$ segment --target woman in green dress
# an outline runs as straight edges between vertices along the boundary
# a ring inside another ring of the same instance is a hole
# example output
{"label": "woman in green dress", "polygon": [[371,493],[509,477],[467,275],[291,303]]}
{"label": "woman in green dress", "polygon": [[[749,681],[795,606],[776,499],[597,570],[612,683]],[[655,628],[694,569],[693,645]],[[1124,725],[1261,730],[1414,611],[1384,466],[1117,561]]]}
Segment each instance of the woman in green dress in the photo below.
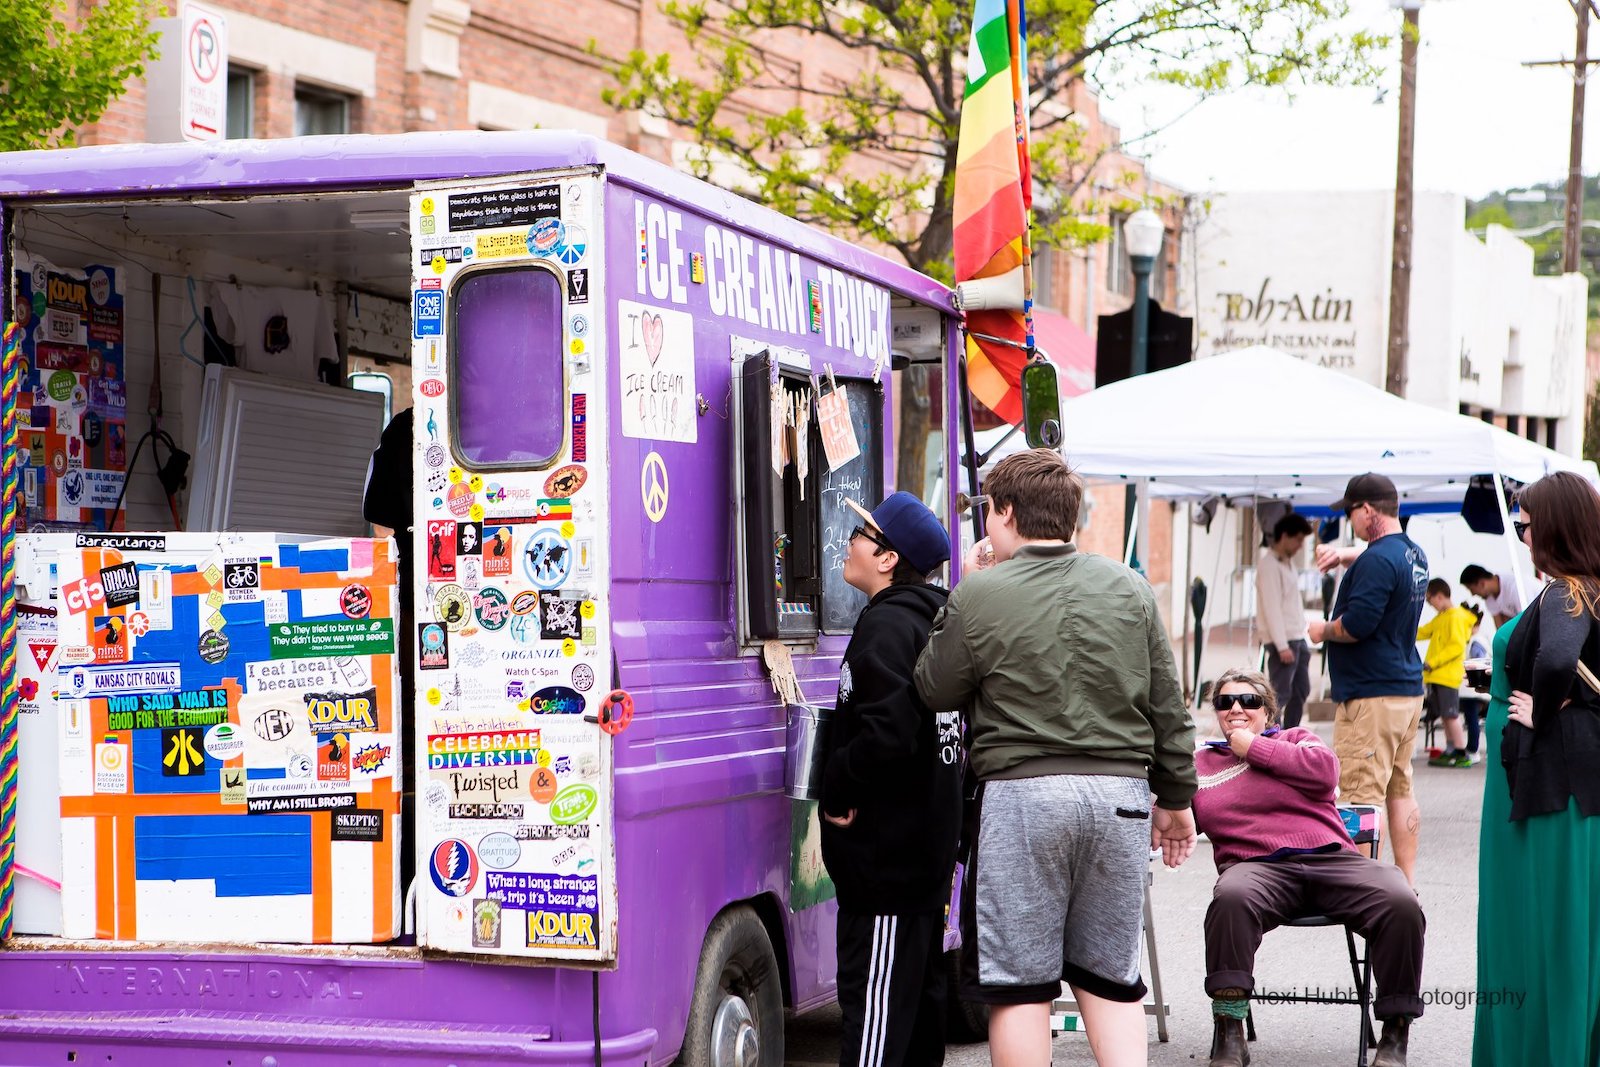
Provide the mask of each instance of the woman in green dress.
{"label": "woman in green dress", "polygon": [[1511,691],[1505,661],[1507,644],[1521,613],[1497,629],[1492,642],[1492,672],[1489,692],[1490,700],[1482,728],[1486,774],[1480,831],[1479,902],[1477,941],[1477,987],[1480,997],[1476,1009],[1472,1067],[1489,1067],[1518,1062],[1523,1041],[1527,1002],[1495,1003],[1482,999],[1484,992],[1505,990],[1528,991],[1529,983],[1521,941],[1526,933],[1504,902],[1519,899],[1526,887],[1527,853],[1525,835],[1509,822],[1510,798],[1500,764],[1500,736],[1508,720],[1508,703]]}
{"label": "woman in green dress", "polygon": [[1575,677],[1578,653],[1599,662],[1594,610],[1600,599],[1600,494],[1576,475],[1554,474],[1526,488],[1521,496],[1521,534],[1540,570],[1554,579],[1523,613],[1500,628],[1494,639],[1490,705],[1483,733],[1488,746],[1480,844],[1477,1000],[1473,1066],[1600,1067],[1600,807],[1596,803],[1600,756],[1592,745],[1600,736],[1600,696]]}

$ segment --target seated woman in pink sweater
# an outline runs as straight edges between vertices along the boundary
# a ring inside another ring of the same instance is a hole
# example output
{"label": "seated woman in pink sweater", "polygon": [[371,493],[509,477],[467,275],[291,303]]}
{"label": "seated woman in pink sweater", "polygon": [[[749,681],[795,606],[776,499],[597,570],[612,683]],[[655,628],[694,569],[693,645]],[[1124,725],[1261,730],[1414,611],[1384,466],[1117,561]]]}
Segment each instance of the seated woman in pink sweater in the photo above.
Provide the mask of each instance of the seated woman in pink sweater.
{"label": "seated woman in pink sweater", "polygon": [[1232,668],[1217,681],[1213,703],[1225,741],[1210,742],[1196,756],[1199,788],[1192,807],[1197,829],[1210,839],[1219,877],[1205,921],[1207,972],[1205,987],[1213,999],[1215,1026],[1212,1067],[1241,1067],[1249,1061],[1243,1023],[1253,985],[1254,957],[1265,932],[1295,918],[1322,914],[1351,924],[1369,942],[1377,991],[1373,1010],[1384,1025],[1371,1067],[1404,1067],[1409,1023],[1423,1013],[1420,985],[1425,921],[1418,900],[1398,868],[1368,858],[1353,848],[1336,806],[1338,757],[1309,729],[1278,730],[1275,694],[1265,674]]}

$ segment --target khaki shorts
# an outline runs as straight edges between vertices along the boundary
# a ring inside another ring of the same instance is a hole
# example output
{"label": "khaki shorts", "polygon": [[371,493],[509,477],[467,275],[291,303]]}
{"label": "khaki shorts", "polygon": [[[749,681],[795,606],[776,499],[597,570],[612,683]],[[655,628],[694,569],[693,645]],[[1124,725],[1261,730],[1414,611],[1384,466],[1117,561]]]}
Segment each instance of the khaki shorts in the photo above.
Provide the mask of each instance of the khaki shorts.
{"label": "khaki shorts", "polygon": [[1381,805],[1388,799],[1404,798],[1412,795],[1412,774],[1411,761],[1424,699],[1419,695],[1414,697],[1376,697],[1356,699],[1336,705],[1333,746],[1340,763],[1340,803]]}

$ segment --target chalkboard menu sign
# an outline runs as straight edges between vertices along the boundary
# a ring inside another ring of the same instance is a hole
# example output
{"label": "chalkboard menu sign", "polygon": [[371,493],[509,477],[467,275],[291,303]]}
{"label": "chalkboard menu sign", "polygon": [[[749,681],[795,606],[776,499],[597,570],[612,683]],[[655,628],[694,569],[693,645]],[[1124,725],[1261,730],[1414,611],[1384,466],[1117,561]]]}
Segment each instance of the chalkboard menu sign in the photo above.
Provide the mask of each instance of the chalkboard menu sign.
{"label": "chalkboard menu sign", "polygon": [[[830,446],[834,456],[849,455],[848,435],[838,431],[844,422],[829,384],[818,401],[808,369],[781,362],[767,346],[747,341],[739,376],[738,447],[742,457],[742,561],[746,637],[806,640],[820,632],[849,633],[867,598],[847,584],[842,573],[852,530],[862,520],[845,502],[852,499],[870,510],[883,497],[882,389],[867,379],[838,379],[857,453],[830,470],[817,412],[826,411]],[[804,431],[805,448],[800,447],[795,434]]]}
{"label": "chalkboard menu sign", "polygon": [[[824,470],[821,479],[822,630],[831,633],[849,632],[868,598],[844,581],[843,566],[851,532],[861,521],[859,516],[844,503],[846,499],[854,500],[870,511],[884,498],[881,431],[882,389],[867,379],[839,379],[839,385],[845,388],[860,454],[833,470]],[[812,461],[825,469],[826,463],[819,443]]]}

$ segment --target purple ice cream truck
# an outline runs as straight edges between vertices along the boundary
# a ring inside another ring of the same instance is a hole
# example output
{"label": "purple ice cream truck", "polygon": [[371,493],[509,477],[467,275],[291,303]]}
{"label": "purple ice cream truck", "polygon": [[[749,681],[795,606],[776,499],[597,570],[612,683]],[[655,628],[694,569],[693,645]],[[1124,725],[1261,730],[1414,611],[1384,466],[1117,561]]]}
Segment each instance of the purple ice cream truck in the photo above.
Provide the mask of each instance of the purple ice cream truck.
{"label": "purple ice cream truck", "polygon": [[[209,460],[197,410],[224,334],[207,294],[222,289],[240,318],[250,292],[309,292],[334,321],[328,390],[344,389],[355,354],[370,353],[413,415],[413,720],[396,744],[413,805],[398,832],[415,877],[394,879],[396,936],[366,940],[69,938],[20,925],[0,952],[0,1060],[10,1063],[339,1064],[635,1063],[770,1067],[782,1061],[784,1015],[828,1003],[835,995],[834,903],[819,857],[814,803],[797,798],[792,725],[833,700],[840,657],[863,598],[843,582],[839,567],[854,521],[845,503],[910,489],[955,527],[970,423],[949,290],[923,275],[606,142],[565,132],[465,133],[100,147],[9,155],[0,166],[8,318],[15,317],[12,271],[23,256],[63,266],[119,264],[125,296],[129,439],[137,436],[153,368],[165,366],[166,426],[200,466]],[[173,528],[154,477],[129,474],[127,530]],[[241,344],[242,369],[290,350],[298,313],[286,309]],[[284,516],[327,487],[308,478],[279,485]],[[360,508],[360,484],[316,497],[327,514]],[[271,479],[271,453],[238,458],[232,476]],[[23,745],[24,786],[50,779]]]}

